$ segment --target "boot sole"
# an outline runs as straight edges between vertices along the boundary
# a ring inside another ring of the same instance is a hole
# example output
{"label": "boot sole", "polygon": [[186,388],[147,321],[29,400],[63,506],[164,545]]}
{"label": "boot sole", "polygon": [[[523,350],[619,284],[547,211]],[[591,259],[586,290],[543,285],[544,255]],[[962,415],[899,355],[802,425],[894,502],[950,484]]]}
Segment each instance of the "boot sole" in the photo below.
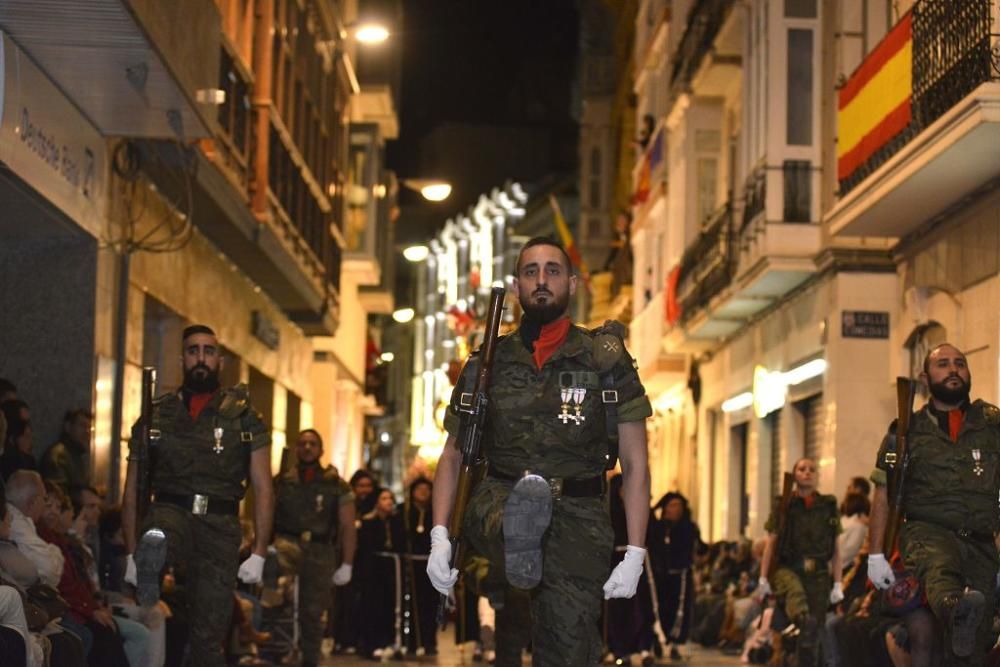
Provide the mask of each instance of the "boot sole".
{"label": "boot sole", "polygon": [[952,652],[958,657],[968,657],[974,652],[975,648],[977,631],[983,616],[985,601],[983,594],[978,591],[972,590],[965,593],[956,606],[953,613],[952,630]]}
{"label": "boot sole", "polygon": [[504,507],[503,526],[505,557],[505,569],[508,582],[515,587],[529,590],[538,585],[542,577],[542,539],[551,522],[552,502],[551,488],[545,479],[536,475],[527,475],[516,483]]}
{"label": "boot sole", "polygon": [[137,582],[136,601],[142,607],[150,607],[156,604],[160,596],[160,575],[166,560],[167,550],[166,537],[162,530],[153,528],[144,533],[136,550],[135,559],[137,574]]}

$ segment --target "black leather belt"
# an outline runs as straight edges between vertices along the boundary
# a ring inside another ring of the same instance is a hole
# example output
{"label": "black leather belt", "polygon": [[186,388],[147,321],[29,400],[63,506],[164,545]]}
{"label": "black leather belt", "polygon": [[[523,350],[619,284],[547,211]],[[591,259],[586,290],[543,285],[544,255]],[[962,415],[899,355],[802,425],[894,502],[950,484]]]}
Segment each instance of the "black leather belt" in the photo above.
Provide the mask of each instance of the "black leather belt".
{"label": "black leather belt", "polygon": [[177,494],[157,492],[153,502],[169,504],[182,508],[196,515],[212,514],[221,515],[237,516],[239,512],[239,501],[200,494]]}
{"label": "black leather belt", "polygon": [[332,535],[331,533],[319,533],[307,530],[298,533],[276,530],[277,535],[291,541],[295,541],[303,543],[325,543],[329,542]]}
{"label": "black leather belt", "polygon": [[942,525],[936,521],[926,519],[908,514],[905,519],[922,522],[929,523],[954,533],[959,537],[963,539],[979,542],[990,543],[994,542],[994,533],[988,532],[978,531],[962,527],[956,528]]}
{"label": "black leather belt", "polygon": [[[545,477],[552,490],[553,497],[558,498],[562,496],[583,498],[588,497],[602,497],[606,491],[606,479],[602,474],[591,478],[577,479],[567,479],[556,477]],[[490,477],[509,482],[516,482],[522,477],[507,474],[490,465],[487,473]]]}

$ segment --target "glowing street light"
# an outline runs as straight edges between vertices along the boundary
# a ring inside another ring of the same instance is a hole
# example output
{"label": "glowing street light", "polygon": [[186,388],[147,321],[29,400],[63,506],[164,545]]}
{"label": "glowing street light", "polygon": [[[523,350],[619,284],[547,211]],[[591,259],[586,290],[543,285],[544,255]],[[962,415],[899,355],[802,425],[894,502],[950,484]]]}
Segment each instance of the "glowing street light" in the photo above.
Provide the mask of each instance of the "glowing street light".
{"label": "glowing street light", "polygon": [[424,245],[414,245],[408,247],[403,250],[403,255],[406,260],[416,263],[425,260],[429,254],[429,248]]}
{"label": "glowing street light", "polygon": [[373,23],[359,25],[355,32],[355,38],[359,43],[371,45],[374,44],[379,44],[386,41],[390,34],[388,29],[381,25]]}
{"label": "glowing street light", "polygon": [[399,323],[407,323],[413,320],[415,313],[414,308],[404,308],[394,311],[392,315],[393,320]]}
{"label": "glowing street light", "polygon": [[421,179],[404,179],[403,182],[407,187],[419,192],[426,200],[433,202],[438,202],[443,201],[449,197],[452,190],[452,186],[449,182],[441,180]]}

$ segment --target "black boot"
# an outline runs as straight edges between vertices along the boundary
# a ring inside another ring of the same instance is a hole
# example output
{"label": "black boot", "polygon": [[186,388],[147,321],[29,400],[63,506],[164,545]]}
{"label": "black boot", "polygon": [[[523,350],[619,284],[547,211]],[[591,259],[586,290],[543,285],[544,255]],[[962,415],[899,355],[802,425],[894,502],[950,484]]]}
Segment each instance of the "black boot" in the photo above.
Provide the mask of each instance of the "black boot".
{"label": "black boot", "polygon": [[985,605],[985,597],[981,592],[974,590],[968,590],[962,594],[946,596],[943,602],[946,621],[950,630],[952,653],[958,657],[966,657],[972,655],[975,649],[977,632],[983,616]]}
{"label": "black boot", "polygon": [[796,624],[799,629],[799,634],[797,640],[797,645],[798,667],[817,667],[818,663],[818,623],[816,618],[810,614],[802,614],[796,620]]}

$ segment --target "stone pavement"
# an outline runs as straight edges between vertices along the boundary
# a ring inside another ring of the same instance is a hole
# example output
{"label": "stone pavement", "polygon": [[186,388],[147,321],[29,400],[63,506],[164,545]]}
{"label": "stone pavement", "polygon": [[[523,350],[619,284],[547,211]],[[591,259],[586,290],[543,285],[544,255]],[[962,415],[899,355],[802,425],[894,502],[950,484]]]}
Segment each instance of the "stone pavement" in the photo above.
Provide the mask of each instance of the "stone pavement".
{"label": "stone pavement", "polygon": [[[445,667],[464,665],[485,665],[485,663],[472,661],[473,644],[467,644],[463,647],[455,647],[449,632],[444,632],[439,641],[440,653],[434,657],[427,656],[400,661],[394,660],[388,661],[384,664],[402,667],[414,667],[435,665]],[[665,659],[658,661],[656,665],[682,667],[726,667],[740,664],[738,656],[724,656],[718,651],[690,645],[682,649],[685,660],[676,662]],[[324,667],[355,667],[370,666],[378,663],[355,656],[344,656],[340,655],[327,657],[319,664]],[[530,665],[530,658],[525,658],[524,666]],[[638,658],[631,664],[638,665]]]}

